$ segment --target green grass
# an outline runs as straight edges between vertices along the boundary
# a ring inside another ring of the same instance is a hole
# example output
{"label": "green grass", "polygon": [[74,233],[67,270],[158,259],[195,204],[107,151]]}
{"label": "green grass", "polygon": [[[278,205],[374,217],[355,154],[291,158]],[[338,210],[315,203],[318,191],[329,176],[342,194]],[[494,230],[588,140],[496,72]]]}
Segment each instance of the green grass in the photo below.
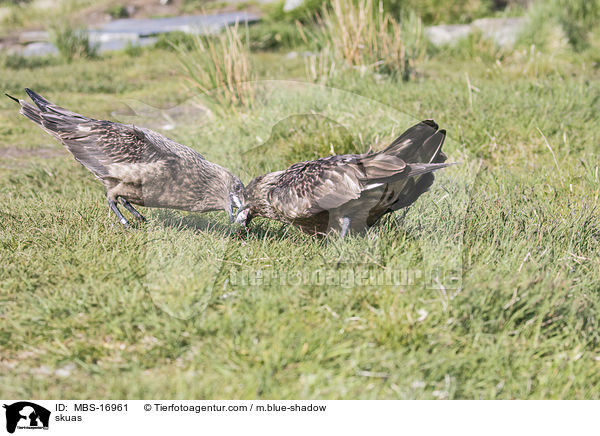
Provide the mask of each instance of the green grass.
{"label": "green grass", "polygon": [[78,58],[95,58],[98,54],[98,46],[90,42],[89,37],[85,28],[75,28],[67,23],[63,23],[51,28],[50,33],[50,41],[58,50],[61,57],[68,62]]}
{"label": "green grass", "polygon": [[[446,148],[450,160],[464,163],[440,174],[433,189],[397,220],[391,217],[364,236],[316,240],[282,224],[256,219],[247,233],[229,225],[224,212],[201,215],[142,208],[150,223],[126,232],[108,214],[101,185],[55,141],[18,114],[14,102],[0,98],[0,397],[9,398],[588,398],[600,398],[600,240],[598,130],[600,91],[597,68],[578,55],[552,56],[535,52],[503,54],[497,63],[480,42],[472,41],[479,51],[467,56],[439,52],[421,66],[418,80],[407,82],[344,71],[328,82],[342,92],[295,82],[261,82],[257,88],[257,103],[250,111],[193,118],[166,133],[240,174],[246,183],[251,177],[315,155],[366,149],[371,143],[382,145],[417,119],[433,117],[450,133]],[[21,97],[25,86],[72,110],[105,120],[127,100],[140,100],[158,108],[189,103],[175,52],[145,49],[134,58],[122,53],[91,60],[25,64],[18,68],[5,68],[0,78],[1,90]],[[302,60],[285,60],[280,53],[253,53],[253,58],[263,79],[303,79]],[[394,286],[385,277],[399,272],[407,275]],[[323,285],[310,275],[320,271],[330,275]],[[297,271],[306,278],[299,281],[289,274]],[[446,274],[459,272],[457,281]],[[359,277],[371,278],[356,286]]]}
{"label": "green grass", "polygon": [[47,27],[48,23],[63,21],[67,17],[72,18],[76,17],[93,7],[100,7],[104,4],[111,3],[112,0],[90,1],[92,0],[56,0],[51,8],[46,5],[41,7],[37,2],[0,2],[0,7],[2,7],[4,12],[0,18],[0,36],[4,36],[11,31],[20,30],[23,28]]}
{"label": "green grass", "polygon": [[527,24],[519,37],[520,43],[526,45],[535,44],[539,47],[545,47],[550,50],[556,51],[568,43],[574,50],[581,51],[598,43],[600,16],[600,0],[551,0],[533,2],[526,14]]}

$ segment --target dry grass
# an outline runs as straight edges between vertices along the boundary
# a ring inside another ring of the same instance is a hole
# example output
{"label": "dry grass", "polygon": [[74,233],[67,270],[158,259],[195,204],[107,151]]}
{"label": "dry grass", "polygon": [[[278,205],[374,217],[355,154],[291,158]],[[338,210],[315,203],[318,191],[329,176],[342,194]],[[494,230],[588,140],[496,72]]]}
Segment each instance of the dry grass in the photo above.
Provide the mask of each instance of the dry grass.
{"label": "dry grass", "polygon": [[228,27],[220,34],[213,37],[195,36],[193,49],[189,51],[181,46],[176,46],[181,63],[189,75],[189,82],[192,89],[200,91],[213,97],[220,105],[230,107],[242,106],[247,107],[251,105],[255,96],[253,82],[256,77],[252,69],[249,50],[242,37],[237,22],[235,26]]}
{"label": "dry grass", "polygon": [[333,58],[329,47],[325,47],[319,52],[304,59],[306,76],[308,80],[315,83],[326,84],[328,79],[334,78],[336,71],[336,64]]}
{"label": "dry grass", "polygon": [[420,19],[413,15],[408,15],[400,22],[396,21],[391,15],[384,11],[381,2],[377,11],[373,6],[372,0],[361,0],[355,3],[342,0],[332,0],[330,9],[323,8],[323,32],[326,42],[330,47],[335,58],[342,60],[347,67],[358,67],[362,69],[371,69],[375,72],[401,76],[404,80],[408,80],[414,75],[416,66],[424,54],[425,47]]}

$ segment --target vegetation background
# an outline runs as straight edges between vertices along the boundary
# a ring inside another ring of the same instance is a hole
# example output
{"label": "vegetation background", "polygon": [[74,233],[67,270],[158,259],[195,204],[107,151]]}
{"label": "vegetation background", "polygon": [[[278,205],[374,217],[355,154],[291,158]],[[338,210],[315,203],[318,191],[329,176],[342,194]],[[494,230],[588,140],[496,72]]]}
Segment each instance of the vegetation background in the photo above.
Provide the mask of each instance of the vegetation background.
{"label": "vegetation background", "polygon": [[[450,399],[538,398],[597,399],[600,395],[600,226],[599,222],[600,1],[391,0],[381,3],[307,0],[302,8],[286,13],[281,5],[234,5],[262,14],[262,22],[248,27],[240,24],[208,38],[176,33],[162,36],[154,46],[99,54],[81,30],[100,12],[119,18],[128,14],[126,5],[115,1],[64,1],[59,9],[43,10],[36,2],[0,1],[2,42],[14,40],[19,31],[52,22],[51,36],[61,55],[27,58],[4,50],[0,55],[0,89],[21,98],[25,86],[68,108],[99,119],[146,120],[150,128],[165,128],[151,113],[174,107],[193,111],[176,118],[176,128],[164,132],[242,175],[245,183],[254,175],[327,154],[365,151],[369,145],[380,146],[418,119],[433,118],[449,132],[447,154],[464,165],[440,175],[433,190],[406,212],[390,218],[364,236],[317,240],[276,223],[257,220],[246,233],[229,225],[224,213],[201,215],[146,209],[150,222],[132,231],[123,230],[108,213],[100,184],[58,144],[20,115],[10,99],[0,99],[0,398],[427,398]],[[524,16],[527,23],[513,47],[500,47],[477,32],[448,46],[432,46],[424,36],[426,25],[467,22],[486,16]],[[414,274],[408,283],[358,284],[348,273],[383,279],[393,272],[434,271],[459,271],[458,287],[449,286],[443,276]],[[233,7],[222,3],[185,0],[174,3],[172,13],[214,12]],[[332,272],[339,280],[333,287],[308,280],[279,280],[295,270]],[[266,86],[270,80],[302,82],[302,87]],[[341,104],[352,108],[355,117],[334,117]],[[329,101],[330,91],[304,92],[319,89],[344,90]],[[309,116],[282,118],[313,107]],[[150,116],[132,102],[151,104]],[[199,104],[190,104],[190,96],[199,94]],[[143,14],[145,1],[134,2]]]}

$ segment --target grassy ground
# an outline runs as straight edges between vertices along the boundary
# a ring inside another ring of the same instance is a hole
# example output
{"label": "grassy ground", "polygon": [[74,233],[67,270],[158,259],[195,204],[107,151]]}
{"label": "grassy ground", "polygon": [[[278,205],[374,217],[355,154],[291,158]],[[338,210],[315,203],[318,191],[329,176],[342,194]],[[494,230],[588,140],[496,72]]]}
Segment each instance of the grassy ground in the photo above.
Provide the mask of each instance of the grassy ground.
{"label": "grassy ground", "polygon": [[[0,398],[37,398],[600,398],[600,305],[599,144],[600,87],[597,68],[582,55],[553,57],[526,52],[500,58],[470,49],[468,57],[440,51],[422,65],[420,79],[405,83],[386,78],[341,73],[328,82],[337,92],[309,84],[264,82],[253,110],[198,116],[166,133],[241,174],[245,183],[254,175],[320,154],[365,149],[371,143],[382,143],[419,119],[433,117],[450,133],[446,148],[451,160],[464,163],[438,176],[434,189],[398,219],[391,218],[365,236],[316,240],[277,223],[255,220],[248,234],[229,225],[224,213],[201,215],[144,209],[151,222],[133,231],[122,230],[108,214],[101,185],[51,138],[21,116],[10,99],[0,99]],[[156,107],[190,106],[174,52],[145,50],[139,57],[116,54],[93,60],[2,68],[0,90],[21,96],[26,85],[65,107],[99,118],[108,118],[128,100],[142,101]],[[262,79],[303,79],[303,61],[276,52],[254,54]],[[133,116],[127,120],[141,124],[152,117]]]}

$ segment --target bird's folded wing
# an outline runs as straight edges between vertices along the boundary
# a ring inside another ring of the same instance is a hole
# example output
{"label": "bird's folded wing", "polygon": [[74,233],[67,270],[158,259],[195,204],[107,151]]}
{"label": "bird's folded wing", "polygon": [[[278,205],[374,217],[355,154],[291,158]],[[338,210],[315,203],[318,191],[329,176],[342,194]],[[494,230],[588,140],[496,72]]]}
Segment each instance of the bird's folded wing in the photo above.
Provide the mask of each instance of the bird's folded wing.
{"label": "bird's folded wing", "polygon": [[270,192],[269,200],[273,208],[288,219],[296,219],[307,218],[321,212],[337,208],[348,202],[359,198],[364,190],[370,189],[392,180],[405,169],[406,165],[402,160],[394,157],[372,155],[366,158],[358,156],[348,157],[338,156],[306,163],[301,167],[292,167],[283,174],[277,187]]}
{"label": "bird's folded wing", "polygon": [[404,175],[406,168],[406,162],[399,157],[382,153],[377,154],[362,156],[357,159],[357,164],[361,171],[359,179],[365,186],[367,190],[370,185],[377,183],[389,183]]}

